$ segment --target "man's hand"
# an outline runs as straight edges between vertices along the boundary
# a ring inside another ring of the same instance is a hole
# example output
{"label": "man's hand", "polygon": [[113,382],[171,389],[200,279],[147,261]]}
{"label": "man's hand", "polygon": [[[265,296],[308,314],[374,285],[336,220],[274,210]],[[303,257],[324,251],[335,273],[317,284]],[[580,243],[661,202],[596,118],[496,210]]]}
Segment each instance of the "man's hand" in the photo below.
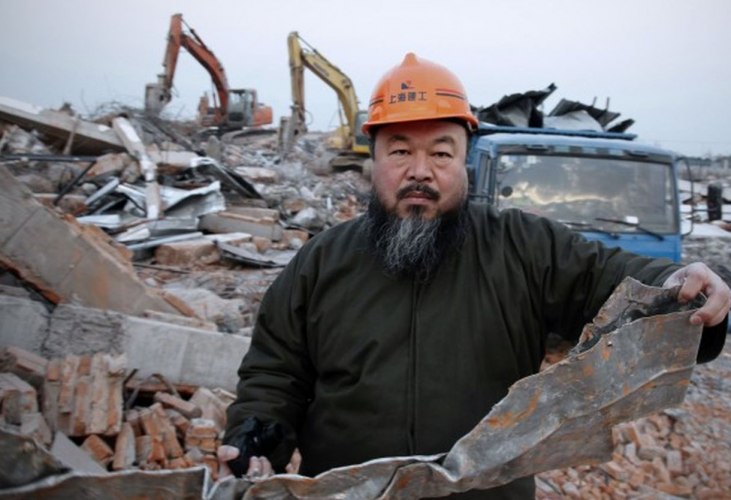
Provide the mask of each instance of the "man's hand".
{"label": "man's hand", "polygon": [[[251,456],[249,460],[249,466],[245,476],[252,479],[263,479],[273,475],[273,470],[271,464],[267,458],[263,457],[255,457]],[[232,475],[231,471],[227,464],[228,461],[236,458],[239,454],[239,450],[235,446],[221,445],[217,450],[217,456],[219,464],[219,480]]]}
{"label": "man's hand", "polygon": [[668,277],[662,287],[669,288],[681,285],[678,297],[679,301],[686,302],[693,300],[699,293],[703,293],[707,298],[706,303],[692,315],[690,319],[691,323],[697,325],[701,324],[707,327],[718,325],[726,316],[731,308],[731,291],[725,282],[706,265],[696,261],[676,271]]}

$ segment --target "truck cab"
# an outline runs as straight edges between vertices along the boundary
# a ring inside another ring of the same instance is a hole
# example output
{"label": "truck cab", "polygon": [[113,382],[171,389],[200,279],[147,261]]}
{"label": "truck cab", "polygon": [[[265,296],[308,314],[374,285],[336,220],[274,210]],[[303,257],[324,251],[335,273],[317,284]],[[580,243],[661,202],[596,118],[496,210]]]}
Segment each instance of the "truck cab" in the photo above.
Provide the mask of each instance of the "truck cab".
{"label": "truck cab", "polygon": [[583,131],[490,125],[483,123],[473,137],[467,164],[470,197],[473,201],[488,203],[500,209],[514,208],[556,220],[581,233],[589,240],[597,240],[610,247],[618,246],[635,253],[655,257],[664,257],[679,262],[681,258],[681,222],[677,178],[677,158],[672,152],[636,142],[633,134],[611,132]]}

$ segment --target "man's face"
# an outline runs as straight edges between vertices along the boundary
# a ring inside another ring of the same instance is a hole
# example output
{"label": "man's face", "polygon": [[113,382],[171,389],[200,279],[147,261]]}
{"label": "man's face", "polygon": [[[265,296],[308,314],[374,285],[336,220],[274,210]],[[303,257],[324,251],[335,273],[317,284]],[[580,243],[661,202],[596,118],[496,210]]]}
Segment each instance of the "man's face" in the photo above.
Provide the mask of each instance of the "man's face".
{"label": "man's face", "polygon": [[406,218],[409,214],[418,213],[425,219],[432,219],[459,208],[464,202],[467,191],[467,178],[465,166],[467,145],[467,135],[464,127],[454,122],[431,120],[386,125],[378,129],[374,149],[373,186],[377,195],[387,212],[395,213],[399,218]]}

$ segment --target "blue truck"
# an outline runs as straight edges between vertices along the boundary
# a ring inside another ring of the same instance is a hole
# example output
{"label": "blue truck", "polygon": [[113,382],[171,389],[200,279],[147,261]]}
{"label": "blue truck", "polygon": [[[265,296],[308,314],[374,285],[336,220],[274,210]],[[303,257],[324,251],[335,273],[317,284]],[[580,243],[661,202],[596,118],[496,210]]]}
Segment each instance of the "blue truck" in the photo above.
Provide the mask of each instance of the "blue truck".
{"label": "blue truck", "polygon": [[677,180],[680,158],[670,151],[637,142],[634,133],[509,126],[482,123],[473,138],[468,159],[469,192],[471,199],[488,203],[500,208],[516,208],[560,221],[591,240],[598,240],[609,246],[618,246],[635,253],[656,257],[665,257],[677,262],[681,260],[681,214]]}

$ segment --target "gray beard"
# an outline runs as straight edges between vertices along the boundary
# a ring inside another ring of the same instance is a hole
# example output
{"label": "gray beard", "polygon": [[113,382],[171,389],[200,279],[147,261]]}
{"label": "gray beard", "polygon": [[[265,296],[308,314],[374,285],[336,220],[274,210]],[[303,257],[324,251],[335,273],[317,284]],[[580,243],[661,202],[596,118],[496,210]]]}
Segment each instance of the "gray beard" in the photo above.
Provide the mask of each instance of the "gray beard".
{"label": "gray beard", "polygon": [[461,247],[466,234],[466,203],[452,212],[430,220],[423,217],[421,207],[414,207],[406,218],[400,218],[396,214],[387,212],[375,193],[372,193],[365,219],[365,225],[371,247],[387,274],[396,276],[403,275],[411,275],[420,281],[429,281],[450,250]]}

